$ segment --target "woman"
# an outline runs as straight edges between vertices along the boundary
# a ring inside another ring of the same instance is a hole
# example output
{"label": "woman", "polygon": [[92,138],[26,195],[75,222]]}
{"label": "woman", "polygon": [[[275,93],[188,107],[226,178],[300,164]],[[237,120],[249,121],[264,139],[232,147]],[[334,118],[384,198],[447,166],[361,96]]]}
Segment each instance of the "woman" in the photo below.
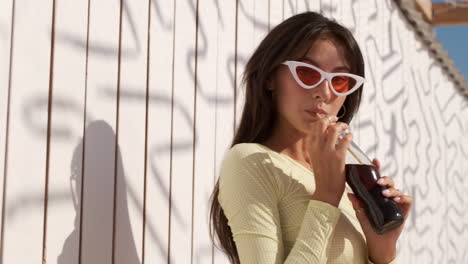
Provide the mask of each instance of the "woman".
{"label": "woman", "polygon": [[[225,154],[220,170],[220,175],[212,195],[210,219],[223,250],[233,263],[396,263],[396,244],[405,224],[382,235],[374,233],[360,203],[346,184],[344,171],[346,150],[352,139],[352,134],[340,135],[346,129],[359,107],[363,90],[364,62],[359,47],[349,30],[315,12],[306,12],[287,19],[273,29],[260,44],[246,65],[243,82],[246,88],[246,101],[239,127],[230,148]],[[412,197],[401,193],[390,177],[382,176],[379,184],[390,187],[384,195],[396,201],[407,220],[412,203]],[[380,170],[379,161],[374,158],[373,163]]]}

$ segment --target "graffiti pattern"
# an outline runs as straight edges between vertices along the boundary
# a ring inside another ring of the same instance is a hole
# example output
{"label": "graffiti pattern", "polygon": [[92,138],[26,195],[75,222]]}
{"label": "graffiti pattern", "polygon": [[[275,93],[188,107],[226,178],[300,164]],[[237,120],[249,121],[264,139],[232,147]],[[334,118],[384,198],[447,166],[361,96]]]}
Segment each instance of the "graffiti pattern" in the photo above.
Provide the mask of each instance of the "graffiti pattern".
{"label": "graffiti pattern", "polygon": [[[355,140],[369,156],[381,160],[382,174],[392,177],[403,192],[413,196],[414,206],[397,248],[399,263],[468,263],[468,217],[468,202],[462,192],[468,188],[468,103],[457,91],[440,64],[433,56],[393,1],[359,0],[247,0],[227,1],[165,0],[131,1],[123,0],[91,1],[66,5],[59,1],[48,0],[49,13],[37,17],[41,23],[35,23],[38,51],[48,50],[54,60],[41,56],[27,62],[20,55],[37,43],[26,43],[25,22],[33,8],[19,1],[9,1],[2,13],[11,12],[0,20],[0,46],[9,48],[8,60],[0,61],[0,87],[8,87],[0,93],[1,153],[0,181],[3,194],[1,241],[0,263],[34,263],[40,258],[49,263],[226,263],[227,257],[214,246],[209,236],[208,215],[210,194],[217,177],[220,163],[238,125],[244,104],[244,93],[241,80],[245,63],[268,31],[288,17],[309,10],[321,12],[349,28],[356,37],[365,57],[367,81],[364,86],[362,106],[351,125]],[[31,76],[30,87],[18,86],[23,67],[32,70],[36,66],[43,70]],[[27,232],[30,221],[45,233]],[[36,160],[29,167],[17,167],[17,161]],[[25,178],[18,175],[34,175],[34,184],[24,185]],[[30,147],[30,142],[37,142],[32,151],[16,151]]]}

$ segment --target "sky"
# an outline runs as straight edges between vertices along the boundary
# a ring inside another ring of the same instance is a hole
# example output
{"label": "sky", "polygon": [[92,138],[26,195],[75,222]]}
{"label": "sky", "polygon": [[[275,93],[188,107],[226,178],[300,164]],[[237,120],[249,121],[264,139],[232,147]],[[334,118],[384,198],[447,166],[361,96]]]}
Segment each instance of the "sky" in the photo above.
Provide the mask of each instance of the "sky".
{"label": "sky", "polygon": [[[454,62],[457,67],[463,75],[466,83],[468,80],[468,23],[467,25],[453,26],[444,26],[434,27],[435,31],[436,37],[441,44],[448,53],[450,57]],[[434,0],[431,2],[444,2],[446,1],[440,0]]]}

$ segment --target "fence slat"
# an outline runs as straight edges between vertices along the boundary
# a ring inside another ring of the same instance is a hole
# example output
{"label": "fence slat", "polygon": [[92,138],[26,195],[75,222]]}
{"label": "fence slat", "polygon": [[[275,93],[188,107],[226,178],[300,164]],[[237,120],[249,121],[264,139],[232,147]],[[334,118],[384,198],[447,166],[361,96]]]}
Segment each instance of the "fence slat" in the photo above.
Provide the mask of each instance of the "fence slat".
{"label": "fence slat", "polygon": [[[212,244],[209,235],[208,223],[209,197],[213,188],[213,181],[215,161],[216,127],[216,108],[218,104],[216,94],[217,82],[213,75],[218,76],[217,53],[218,55],[218,27],[220,23],[216,6],[205,1],[199,1],[198,6],[199,13],[198,18],[197,72],[196,73],[197,83],[196,96],[195,131],[194,182],[193,235],[192,248],[193,252],[192,263],[212,263]],[[221,69],[226,67],[224,64]],[[225,20],[222,16],[220,19]]]}
{"label": "fence slat", "polygon": [[[236,1],[219,1],[219,16],[217,24],[216,61],[216,100],[215,133],[214,142],[215,140],[214,175],[212,181],[214,186],[219,176],[219,167],[225,152],[230,146],[233,137],[234,115],[234,90],[236,59],[235,61],[236,43]],[[213,246],[213,263],[228,263],[227,256],[217,248]],[[207,78],[207,83],[210,82]]]}
{"label": "fence slat", "polygon": [[238,33],[237,46],[237,77],[236,88],[237,92],[236,97],[236,112],[235,123],[236,131],[239,126],[245,102],[246,91],[246,87],[242,85],[241,81],[243,76],[246,64],[248,60],[265,36],[268,31],[268,1],[239,0],[238,15],[238,24],[237,29]]}
{"label": "fence slat", "polygon": [[235,131],[237,131],[240,122],[245,101],[245,86],[242,85],[242,79],[244,72],[245,66],[249,57],[250,57],[254,50],[254,40],[253,42],[254,34],[254,0],[238,0],[237,29],[237,58],[236,65],[237,69],[236,86],[237,84],[235,98],[236,96],[235,115]]}
{"label": "fence slat", "polygon": [[270,0],[270,12],[269,25],[269,29],[270,31],[276,26],[283,21],[283,5],[284,1],[282,0]]}
{"label": "fence slat", "polygon": [[[8,106],[9,86],[9,82],[11,42],[11,29],[13,6],[13,0],[8,0],[0,2],[0,32],[2,32],[0,35],[0,58],[4,58],[0,62],[0,87],[4,87],[0,91],[0,127],[3,129],[0,129],[0,192],[3,194],[4,190],[5,155],[7,150],[6,149],[7,125]],[[4,195],[0,195],[0,231],[1,233],[3,208],[3,196]],[[0,248],[2,247],[1,236],[0,238]]]}
{"label": "fence slat", "polygon": [[117,205],[115,235],[115,263],[138,264],[142,262],[142,247],[143,235],[142,231],[143,217],[143,210],[145,166],[146,103],[147,58],[148,18],[148,1],[132,1],[124,0],[123,5],[121,57],[119,119],[118,144],[123,158],[117,162]]}
{"label": "fence slat", "polygon": [[284,2],[283,0],[283,20],[285,20],[294,15],[295,13],[296,15],[297,8],[296,1],[289,1],[285,0]]}
{"label": "fence slat", "polygon": [[151,2],[151,18],[149,64],[149,98],[148,121],[148,132],[147,181],[145,243],[145,263],[167,263],[168,259],[169,227],[169,208],[171,147],[172,117],[173,56],[174,30],[174,2],[159,0]]}
{"label": "fence slat", "polygon": [[8,151],[6,159],[7,172],[5,175],[7,182],[5,197],[5,216],[4,221],[2,263],[37,263],[42,260],[43,250],[44,206],[44,195],[46,176],[46,163],[48,108],[48,101],[50,69],[52,14],[52,1],[33,2],[29,1],[15,1],[13,45],[10,104],[9,115],[10,121],[9,126]]}
{"label": "fence slat", "polygon": [[253,44],[255,49],[259,46],[261,42],[269,31],[268,28],[269,15],[268,12],[269,0],[256,0],[258,1],[254,1],[254,7],[253,16],[254,20],[253,24],[254,28],[254,40],[253,38],[254,43]]}
{"label": "fence slat", "polygon": [[80,242],[81,254],[81,263],[111,263],[113,258],[114,214],[115,167],[116,163],[121,157],[120,149],[116,148],[117,87],[118,73],[118,65],[120,2],[111,0],[90,1],[88,70],[87,71],[86,124],[84,139],[84,165],[83,169],[82,218],[81,224],[82,238]]}
{"label": "fence slat", "polygon": [[195,47],[196,27],[196,0],[189,1],[176,1],[175,22],[175,47],[174,62],[173,113],[171,181],[170,222],[170,247],[169,254],[171,263],[188,263],[191,261],[192,227],[193,179],[194,112],[195,86],[194,80],[196,51]]}
{"label": "fence slat", "polygon": [[49,178],[46,245],[46,259],[47,263],[69,264],[78,263],[79,257],[80,211],[82,164],[82,141],[84,121],[84,111],[86,76],[86,46],[88,7],[87,1],[56,1],[55,29],[53,90],[52,105],[50,156],[49,163]]}

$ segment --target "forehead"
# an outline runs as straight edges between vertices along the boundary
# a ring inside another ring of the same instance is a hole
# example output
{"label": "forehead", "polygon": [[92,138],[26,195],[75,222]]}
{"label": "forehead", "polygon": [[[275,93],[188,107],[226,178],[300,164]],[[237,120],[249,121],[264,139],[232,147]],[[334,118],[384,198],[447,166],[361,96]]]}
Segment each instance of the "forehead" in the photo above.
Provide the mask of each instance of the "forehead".
{"label": "forehead", "polygon": [[350,68],[346,54],[346,49],[337,41],[332,39],[326,38],[328,39],[318,39],[313,42],[307,46],[307,50],[298,56],[298,58],[303,58],[305,57],[315,62],[316,66],[326,69],[331,70],[337,68]]}

